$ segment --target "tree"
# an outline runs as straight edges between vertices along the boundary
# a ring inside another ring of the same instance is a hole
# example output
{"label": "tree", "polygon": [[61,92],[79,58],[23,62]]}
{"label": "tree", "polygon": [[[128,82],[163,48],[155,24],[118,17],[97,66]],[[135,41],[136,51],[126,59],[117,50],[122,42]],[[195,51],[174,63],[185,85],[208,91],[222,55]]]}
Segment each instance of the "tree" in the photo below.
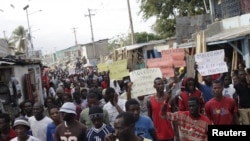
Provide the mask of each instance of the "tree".
{"label": "tree", "polygon": [[108,41],[110,42],[109,43],[108,48],[110,51],[114,49],[112,48],[117,48],[129,45],[131,45],[131,37],[130,39],[129,35],[121,34],[123,35],[118,35],[112,39]]}
{"label": "tree", "polygon": [[163,38],[159,36],[152,33],[142,32],[136,32],[135,35],[136,43],[142,43],[149,42],[149,41],[162,39]]}
{"label": "tree", "polygon": [[206,13],[206,8],[204,4],[204,2],[208,5],[209,0],[137,0],[140,4],[140,11],[143,15],[144,20],[147,20],[152,17],[156,17],[156,21],[154,25],[153,26],[153,30],[154,28],[155,32],[164,37],[171,37],[175,35],[176,24],[175,20],[176,16],[192,16]]}
{"label": "tree", "polygon": [[12,33],[12,35],[10,39],[11,43],[14,44],[15,44],[17,51],[16,53],[26,53],[27,49],[28,42],[26,36],[26,31],[24,27],[22,26],[18,26]]}

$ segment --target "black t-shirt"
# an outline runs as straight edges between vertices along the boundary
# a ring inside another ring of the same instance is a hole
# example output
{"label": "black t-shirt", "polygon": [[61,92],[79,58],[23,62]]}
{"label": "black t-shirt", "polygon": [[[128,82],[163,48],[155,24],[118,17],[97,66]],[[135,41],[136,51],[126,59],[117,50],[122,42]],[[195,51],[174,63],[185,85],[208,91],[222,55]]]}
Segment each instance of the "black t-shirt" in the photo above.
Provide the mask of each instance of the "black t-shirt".
{"label": "black t-shirt", "polygon": [[239,97],[239,108],[250,108],[250,88],[246,86],[244,86],[240,83],[238,84],[237,84],[234,86],[237,94]]}

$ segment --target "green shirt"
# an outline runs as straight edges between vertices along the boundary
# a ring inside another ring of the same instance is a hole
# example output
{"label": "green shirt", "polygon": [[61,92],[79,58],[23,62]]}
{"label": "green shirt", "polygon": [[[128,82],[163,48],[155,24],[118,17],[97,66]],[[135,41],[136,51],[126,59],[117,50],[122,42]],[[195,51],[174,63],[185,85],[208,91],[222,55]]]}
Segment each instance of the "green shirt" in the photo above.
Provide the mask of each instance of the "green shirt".
{"label": "green shirt", "polygon": [[[88,127],[88,129],[92,127],[93,125],[93,124],[89,116],[89,108],[87,108],[83,110],[80,115],[79,122],[83,123],[84,124]],[[104,122],[105,124],[110,125],[108,112],[104,109],[103,108],[104,116]]]}

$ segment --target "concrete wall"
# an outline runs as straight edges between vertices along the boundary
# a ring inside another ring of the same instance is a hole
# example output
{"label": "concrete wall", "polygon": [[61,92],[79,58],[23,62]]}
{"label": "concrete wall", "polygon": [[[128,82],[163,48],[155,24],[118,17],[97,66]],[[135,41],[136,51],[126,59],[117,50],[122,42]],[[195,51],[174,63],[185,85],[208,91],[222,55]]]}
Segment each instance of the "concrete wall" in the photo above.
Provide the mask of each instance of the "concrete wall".
{"label": "concrete wall", "polygon": [[[235,29],[244,27],[249,26],[250,26],[250,13],[246,14],[243,15],[237,16],[230,18],[224,19],[220,21],[217,21],[207,26],[207,29],[204,30],[205,32],[206,37],[210,37],[217,34],[230,29]],[[192,36],[192,37],[194,40],[196,36],[195,32]]]}
{"label": "concrete wall", "polygon": [[250,24],[250,13],[246,14],[243,15],[230,18],[224,19],[221,21],[221,25],[220,25],[222,30],[225,30],[233,28],[237,28],[245,26],[249,26]]}
{"label": "concrete wall", "polygon": [[182,43],[186,41],[184,40],[190,39],[192,38],[192,34],[200,30],[203,30],[207,28],[207,25],[211,24],[211,18],[209,14],[203,14],[205,15],[201,15],[189,17],[176,17],[176,37],[177,43]]}
{"label": "concrete wall", "polygon": [[94,44],[94,48],[92,44],[87,44],[86,47],[86,51],[87,57],[88,59],[92,59],[97,58],[98,60],[100,59],[100,55],[105,56],[109,54],[108,47],[108,40],[99,40],[101,41],[96,41]]}
{"label": "concrete wall", "polygon": [[26,91],[25,88],[26,90],[25,84],[26,86],[25,81],[25,79],[24,74],[28,74],[29,73],[28,71],[29,69],[33,69],[34,71],[35,77],[34,75],[35,80],[34,78],[35,83],[34,81],[36,88],[36,92],[38,96],[39,101],[43,102],[42,93],[42,86],[41,73],[40,66],[38,65],[30,65],[26,66],[14,66],[13,69],[14,74],[13,74],[15,78],[19,81],[21,88],[22,96],[19,100],[18,102],[20,102],[24,100],[24,96]]}
{"label": "concrete wall", "polygon": [[7,42],[3,39],[0,39],[0,57],[4,57],[10,54],[10,50],[9,50]]}

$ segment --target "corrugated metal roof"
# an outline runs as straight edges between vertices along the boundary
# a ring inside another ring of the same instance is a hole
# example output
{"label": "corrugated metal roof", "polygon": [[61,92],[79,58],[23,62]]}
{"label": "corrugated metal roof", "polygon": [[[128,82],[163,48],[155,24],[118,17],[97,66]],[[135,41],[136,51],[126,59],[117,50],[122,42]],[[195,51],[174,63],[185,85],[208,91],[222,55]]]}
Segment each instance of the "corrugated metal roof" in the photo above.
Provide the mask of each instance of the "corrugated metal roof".
{"label": "corrugated metal roof", "polygon": [[192,41],[193,42],[188,42],[177,45],[177,48],[189,48],[196,47],[196,42]]}
{"label": "corrugated metal roof", "polygon": [[126,50],[127,50],[130,51],[128,50],[133,50],[141,47],[149,45],[153,45],[157,44],[166,43],[166,40],[158,40],[156,41],[152,41],[145,43],[141,43],[128,46],[125,46]]}
{"label": "corrugated metal roof", "polygon": [[210,37],[207,37],[206,40],[207,43],[213,42],[228,40],[240,37],[246,36],[246,35],[250,34],[250,26],[243,26],[245,27],[230,29],[223,31],[218,34],[216,34]]}
{"label": "corrugated metal roof", "polygon": [[[250,34],[250,26],[243,26],[245,27],[230,29],[226,30],[212,36],[206,38],[206,40],[207,44],[211,44],[210,45],[214,43],[215,44],[219,44],[219,42],[222,43],[230,42],[231,41],[240,39],[240,37],[243,37]],[[190,42],[186,43],[183,43],[178,45],[177,47],[180,48],[187,48],[196,47],[196,42]]]}

